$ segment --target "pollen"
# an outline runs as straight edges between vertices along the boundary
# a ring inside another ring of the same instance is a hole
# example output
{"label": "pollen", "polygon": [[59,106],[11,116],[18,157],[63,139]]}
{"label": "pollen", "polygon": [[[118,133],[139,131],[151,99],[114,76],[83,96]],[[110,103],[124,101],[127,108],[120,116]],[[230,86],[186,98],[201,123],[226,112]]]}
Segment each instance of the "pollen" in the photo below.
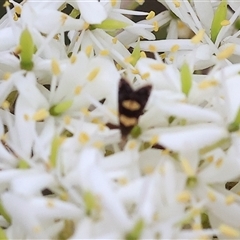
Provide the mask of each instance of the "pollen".
{"label": "pollen", "polygon": [[88,45],[85,50],[86,55],[87,55],[89,58],[93,49],[93,46],[92,45]]}
{"label": "pollen", "polygon": [[187,191],[184,191],[180,193],[177,195],[177,201],[184,203],[185,203],[189,202],[191,198],[191,194]]}
{"label": "pollen", "polygon": [[125,177],[120,177],[122,178],[118,178],[117,181],[119,184],[123,186],[128,184],[128,179]]}
{"label": "pollen", "polygon": [[177,52],[180,48],[180,46],[176,44],[172,46],[170,50],[172,53]]}
{"label": "pollen", "polygon": [[39,110],[33,115],[32,119],[36,121],[41,121],[45,119],[49,116],[49,112],[45,109],[41,109]]}
{"label": "pollen", "polygon": [[6,100],[2,103],[2,107],[4,110],[9,109],[10,105],[10,102]]}
{"label": "pollen", "polygon": [[226,205],[230,205],[235,202],[236,199],[234,195],[228,195],[230,196],[226,196],[225,201]]}
{"label": "pollen", "polygon": [[112,43],[115,44],[116,44],[118,40],[115,36],[113,39],[112,37]]}
{"label": "pollen", "polygon": [[164,155],[169,155],[170,154],[170,150],[169,149],[165,149],[161,151],[161,154]]}
{"label": "pollen", "polygon": [[102,123],[100,123],[98,124],[98,128],[100,131],[104,131],[106,126]]}
{"label": "pollen", "polygon": [[59,75],[61,71],[60,70],[59,64],[57,60],[53,59],[51,63],[51,65],[52,71],[55,76]]}
{"label": "pollen", "polygon": [[219,231],[226,236],[231,237],[238,237],[240,236],[240,232],[237,230],[227,225],[224,224],[220,225],[219,230]]}
{"label": "pollen", "polygon": [[62,14],[61,17],[61,24],[64,25],[67,19],[67,15],[66,14]]}
{"label": "pollen", "polygon": [[108,56],[109,54],[109,50],[105,49],[106,50],[102,50],[100,53],[100,55],[104,56]]}
{"label": "pollen", "polygon": [[207,194],[208,197],[210,201],[215,202],[216,200],[216,196],[213,192],[209,191]]}
{"label": "pollen", "polygon": [[230,25],[230,21],[228,20],[224,20],[222,21],[221,22],[221,26],[226,26]]}
{"label": "pollen", "polygon": [[223,60],[230,57],[232,54],[233,56],[236,46],[235,44],[232,44],[226,48],[219,53],[218,52],[217,57],[219,60]]}
{"label": "pollen", "polygon": [[64,117],[64,122],[67,126],[68,125],[71,123],[71,117],[67,115]]}
{"label": "pollen", "polygon": [[153,29],[156,33],[159,29],[159,25],[157,21],[154,21],[153,24]]}
{"label": "pollen", "polygon": [[181,165],[183,170],[187,175],[188,176],[194,176],[195,174],[194,170],[187,159],[182,159],[181,161]]}
{"label": "pollen", "polygon": [[76,55],[72,55],[70,59],[70,63],[73,64],[76,62],[77,58],[77,56]]}
{"label": "pollen", "polygon": [[141,75],[142,79],[144,79],[144,80],[150,77],[150,73],[148,72],[145,73]]}
{"label": "pollen", "polygon": [[196,44],[200,43],[203,39],[205,32],[204,28],[203,30],[202,28],[193,38],[192,36],[191,42],[195,44]]}
{"label": "pollen", "polygon": [[150,52],[157,52],[157,47],[151,44],[150,44],[148,48]]}
{"label": "pollen", "polygon": [[209,163],[213,162],[214,158],[212,155],[210,156],[206,158],[208,159],[206,159]]}
{"label": "pollen", "polygon": [[16,13],[14,13],[13,18],[14,21],[17,21],[19,19]]}
{"label": "pollen", "polygon": [[173,2],[176,8],[179,8],[181,6],[180,1],[176,0],[173,0]]}
{"label": "pollen", "polygon": [[157,63],[155,64],[151,64],[149,65],[151,69],[159,71],[162,71],[166,69],[166,65],[161,63]]}
{"label": "pollen", "polygon": [[140,54],[141,58],[146,58],[147,57],[145,52],[143,51],[141,51]]}
{"label": "pollen", "polygon": [[100,69],[101,68],[97,67],[95,68],[91,71],[87,77],[88,82],[89,81],[93,81],[96,77],[100,71]]}
{"label": "pollen", "polygon": [[177,27],[180,29],[184,29],[186,27],[185,23],[179,20],[177,22]]}
{"label": "pollen", "polygon": [[3,80],[9,80],[11,76],[11,73],[9,72],[5,72],[3,76]]}
{"label": "pollen", "polygon": [[77,95],[79,95],[81,93],[82,89],[82,87],[81,86],[77,86],[74,90],[74,94]]}
{"label": "pollen", "polygon": [[89,135],[87,133],[84,132],[80,133],[80,134],[78,139],[81,144],[86,144],[90,139]]}
{"label": "pollen", "polygon": [[159,55],[161,58],[161,59],[165,59],[166,57],[166,53],[163,53]]}
{"label": "pollen", "polygon": [[146,20],[149,20],[155,17],[155,12],[154,11],[150,11],[146,18]]}
{"label": "pollen", "polygon": [[111,3],[112,7],[116,6],[117,0],[111,0]]}

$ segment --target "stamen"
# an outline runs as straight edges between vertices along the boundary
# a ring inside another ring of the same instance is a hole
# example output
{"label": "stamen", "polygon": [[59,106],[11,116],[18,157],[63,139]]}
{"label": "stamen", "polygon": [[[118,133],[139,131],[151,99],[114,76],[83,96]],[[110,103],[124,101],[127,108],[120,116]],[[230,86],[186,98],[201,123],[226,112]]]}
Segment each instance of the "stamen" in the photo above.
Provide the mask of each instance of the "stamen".
{"label": "stamen", "polygon": [[96,77],[100,71],[100,69],[101,68],[97,67],[95,68],[91,71],[87,77],[88,82],[89,81],[93,81]]}

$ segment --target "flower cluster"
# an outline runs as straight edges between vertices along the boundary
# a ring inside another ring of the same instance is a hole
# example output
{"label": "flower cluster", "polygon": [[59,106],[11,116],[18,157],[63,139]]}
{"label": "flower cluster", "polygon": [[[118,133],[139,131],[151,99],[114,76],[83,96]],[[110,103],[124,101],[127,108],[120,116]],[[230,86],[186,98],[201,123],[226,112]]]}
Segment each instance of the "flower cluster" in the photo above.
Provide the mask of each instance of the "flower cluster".
{"label": "flower cluster", "polygon": [[[210,239],[240,239],[240,96],[240,29],[239,24],[240,2],[229,0],[207,1],[159,0],[159,6],[164,5],[165,9],[157,15],[154,11],[146,12],[136,10],[136,6],[144,1],[97,0],[81,1],[40,1],[28,0],[21,3],[10,0],[4,4],[7,13],[0,21],[0,225],[0,239],[123,239],[127,240],[150,239]],[[121,78],[126,80],[136,94],[146,86],[151,86],[150,96],[138,96],[146,105],[136,119],[133,110],[140,108],[141,102],[136,102],[128,91],[119,90],[119,82]],[[122,120],[119,105],[123,104],[119,98],[121,94],[130,99],[125,106],[133,115]],[[122,135],[124,125],[131,128],[126,136]],[[143,20],[135,21],[134,16],[141,16]]]}

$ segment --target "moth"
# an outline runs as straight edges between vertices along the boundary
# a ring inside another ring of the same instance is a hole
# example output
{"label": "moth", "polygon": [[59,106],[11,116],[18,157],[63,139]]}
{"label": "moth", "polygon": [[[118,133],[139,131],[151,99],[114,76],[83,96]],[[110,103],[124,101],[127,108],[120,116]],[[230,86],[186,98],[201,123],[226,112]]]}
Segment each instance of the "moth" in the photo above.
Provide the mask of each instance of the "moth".
{"label": "moth", "polygon": [[139,117],[143,114],[143,112],[148,100],[151,93],[152,87],[151,85],[147,85],[140,88],[136,90],[134,90],[128,82],[123,78],[121,78],[119,83],[118,96],[118,103],[119,123],[119,127],[123,138],[126,138],[133,128],[135,126],[138,124]]}

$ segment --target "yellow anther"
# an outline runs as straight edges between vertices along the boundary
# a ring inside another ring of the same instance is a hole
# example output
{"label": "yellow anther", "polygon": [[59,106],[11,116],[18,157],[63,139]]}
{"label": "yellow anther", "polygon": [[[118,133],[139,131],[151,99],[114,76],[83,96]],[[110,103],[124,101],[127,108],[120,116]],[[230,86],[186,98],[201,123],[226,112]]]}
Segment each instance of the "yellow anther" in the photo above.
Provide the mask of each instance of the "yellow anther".
{"label": "yellow anther", "polygon": [[82,89],[82,87],[80,86],[76,86],[74,90],[74,94],[77,95],[79,95],[81,93]]}
{"label": "yellow anther", "polygon": [[87,77],[88,82],[89,81],[93,81],[96,77],[100,71],[100,69],[101,68],[97,67],[95,68],[91,71]]}
{"label": "yellow anther", "polygon": [[13,20],[16,21],[19,19],[16,13],[14,13],[13,16]]}
{"label": "yellow anther", "polygon": [[150,52],[157,52],[157,47],[151,44],[150,44],[148,48]]}
{"label": "yellow anther", "polygon": [[159,139],[158,135],[155,135],[154,137],[153,135],[150,141],[150,144],[153,145],[157,144],[159,140]]}
{"label": "yellow anther", "polygon": [[88,45],[85,50],[86,55],[89,57],[91,55],[93,48],[93,46],[92,45]]}
{"label": "yellow anther", "polygon": [[155,12],[154,11],[150,11],[146,18],[146,20],[149,20],[155,17]]}
{"label": "yellow anther", "polygon": [[131,56],[129,56],[125,58],[124,61],[124,62],[129,63],[130,63],[135,59]]}
{"label": "yellow anther", "polygon": [[159,29],[159,25],[157,21],[154,21],[153,24],[153,29],[156,33]]}
{"label": "yellow anther", "polygon": [[86,144],[90,139],[89,135],[87,133],[83,132],[79,134],[79,138],[78,139],[81,144]]}
{"label": "yellow anther", "polygon": [[112,37],[112,43],[115,44],[116,44],[118,40],[115,36],[113,39]]}
{"label": "yellow anther", "polygon": [[67,115],[64,117],[64,122],[67,126],[68,125],[71,123],[71,117]]}
{"label": "yellow anther", "polygon": [[188,176],[193,176],[195,175],[195,171],[194,170],[187,159],[182,159],[181,161],[181,165],[183,169],[183,170],[187,175]]}
{"label": "yellow anther", "polygon": [[198,223],[194,223],[193,225],[192,223],[192,229],[195,230],[202,230],[202,225]]}
{"label": "yellow anther", "polygon": [[55,206],[54,201],[50,199],[48,200],[47,201],[47,207],[52,208]]}
{"label": "yellow anther", "polygon": [[226,195],[225,202],[228,206],[229,205],[235,202],[236,198],[234,195],[228,195],[227,197]]}
{"label": "yellow anther", "polygon": [[134,149],[138,146],[137,145],[136,141],[133,140],[128,143],[128,148],[130,149]]}
{"label": "yellow anther", "polygon": [[191,194],[187,191],[184,191],[180,193],[177,195],[177,201],[184,203],[185,203],[189,202],[191,198]]}
{"label": "yellow anther", "polygon": [[5,7],[5,8],[10,6],[10,3],[8,1],[5,1],[4,5],[3,3],[3,7]]}
{"label": "yellow anther", "polygon": [[203,30],[202,28],[193,38],[192,36],[191,42],[195,44],[196,44],[200,43],[203,39],[205,32],[204,28]]}
{"label": "yellow anther", "polygon": [[145,166],[143,169],[143,174],[145,175],[149,175],[153,173],[154,171],[154,167],[149,165],[150,166]]}
{"label": "yellow anther", "polygon": [[9,72],[5,72],[3,76],[3,80],[7,80],[11,77],[11,73]]}
{"label": "yellow anther", "polygon": [[223,159],[221,158],[219,158],[215,163],[215,165],[217,168],[221,167],[223,163]]}
{"label": "yellow anther", "polygon": [[148,72],[146,73],[145,73],[141,75],[142,79],[144,79],[144,80],[150,77],[150,73]]}
{"label": "yellow anther", "polygon": [[57,60],[53,59],[51,63],[51,65],[52,71],[55,76],[59,75],[61,71],[60,68],[59,64]]}
{"label": "yellow anther", "polygon": [[30,118],[28,114],[24,114],[24,116],[23,116],[25,121],[28,121]]}
{"label": "yellow anther", "polygon": [[132,68],[134,69],[131,69],[131,72],[134,74],[139,74],[139,72],[136,68]]}
{"label": "yellow anther", "polygon": [[198,84],[198,87],[201,89],[205,89],[210,87],[214,87],[218,85],[218,82],[215,80],[204,80]]}
{"label": "yellow anther", "polygon": [[128,183],[128,179],[124,177],[120,177],[122,178],[118,178],[117,181],[120,185],[127,185]]}
{"label": "yellow anther", "polygon": [[162,71],[166,69],[166,65],[162,63],[154,63],[156,64],[151,64],[149,65],[151,69],[159,71]]}
{"label": "yellow anther", "polygon": [[180,1],[176,0],[173,0],[173,2],[176,8],[179,8],[181,6]]}
{"label": "yellow anther", "polygon": [[87,30],[89,27],[90,26],[89,23],[85,22],[83,28],[83,29]]}
{"label": "yellow anther", "polygon": [[32,119],[36,121],[41,121],[45,119],[49,116],[49,112],[45,109],[41,109],[39,110],[33,115]]}
{"label": "yellow anther", "polygon": [[106,127],[105,124],[101,123],[98,124],[98,128],[100,131],[104,131]]}
{"label": "yellow anther", "polygon": [[141,58],[146,58],[147,57],[145,52],[143,51],[141,51],[140,54]]}
{"label": "yellow anther", "polygon": [[224,20],[222,21],[221,22],[221,26],[226,26],[230,25],[230,21],[228,20]]}
{"label": "yellow anther", "polygon": [[16,12],[19,16],[20,15],[22,10],[20,6],[18,5],[19,6],[15,6],[14,8],[15,14]]}
{"label": "yellow anther", "polygon": [[219,53],[218,52],[217,57],[220,61],[221,60],[228,58],[232,55],[233,55],[235,50],[236,46],[235,44],[231,44],[231,45],[227,47]]}
{"label": "yellow anther", "polygon": [[140,5],[141,5],[146,1],[144,0],[136,0],[136,2]]}
{"label": "yellow anther", "polygon": [[117,2],[117,0],[111,0],[111,5],[112,7],[116,6]]}
{"label": "yellow anther", "polygon": [[214,158],[212,155],[208,157],[207,156],[206,161],[208,161],[209,163],[213,162]]}
{"label": "yellow anther", "polygon": [[179,20],[177,22],[177,27],[180,29],[184,29],[186,26],[187,25],[183,22]]}
{"label": "yellow anther", "polygon": [[89,116],[90,114],[89,110],[87,109],[89,108],[83,107],[81,110],[81,111],[85,116]]}
{"label": "yellow anther", "polygon": [[100,53],[100,55],[104,56],[108,56],[109,54],[109,50],[105,49],[106,50],[102,50]]}
{"label": "yellow anther", "polygon": [[5,109],[9,109],[10,105],[9,101],[5,100],[2,104],[2,108]]}
{"label": "yellow anther", "polygon": [[177,52],[180,48],[180,46],[176,44],[172,46],[170,50],[172,53]]}
{"label": "yellow anther", "polygon": [[226,236],[230,237],[234,237],[235,238],[240,236],[240,232],[238,230],[231,227],[227,225],[224,224],[220,225],[219,230],[219,231]]}
{"label": "yellow anther", "polygon": [[64,25],[68,17],[66,14],[62,13],[61,18],[61,24]]}
{"label": "yellow anther", "polygon": [[99,149],[103,148],[104,144],[104,143],[100,141],[96,141],[93,145],[95,148]]}
{"label": "yellow anther", "polygon": [[216,195],[211,191],[210,190],[207,194],[208,197],[210,201],[215,202],[216,200]]}
{"label": "yellow anther", "polygon": [[70,59],[70,63],[73,64],[76,62],[77,58],[77,56],[76,55],[72,55]]}
{"label": "yellow anther", "polygon": [[159,55],[161,58],[161,59],[165,59],[166,57],[166,53],[163,53]]}

